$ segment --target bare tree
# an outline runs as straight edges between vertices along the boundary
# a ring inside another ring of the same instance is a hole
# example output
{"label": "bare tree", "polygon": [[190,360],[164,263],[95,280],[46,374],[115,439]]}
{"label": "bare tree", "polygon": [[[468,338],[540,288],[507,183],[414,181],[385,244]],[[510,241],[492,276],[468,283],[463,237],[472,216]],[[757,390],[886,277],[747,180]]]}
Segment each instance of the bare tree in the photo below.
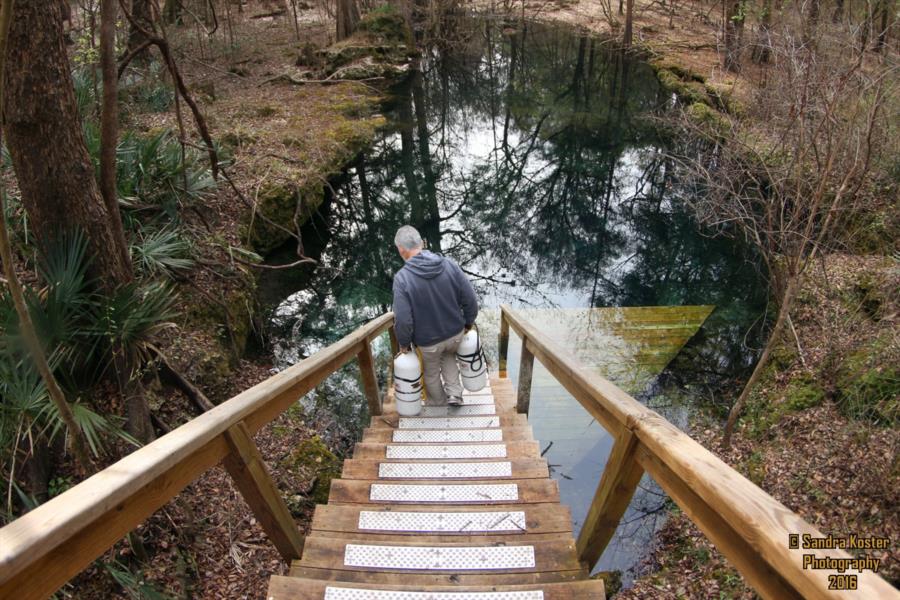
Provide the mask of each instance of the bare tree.
{"label": "bare tree", "polygon": [[336,39],[339,41],[348,37],[355,31],[360,19],[360,14],[355,0],[337,0]]}
{"label": "bare tree", "polygon": [[701,221],[711,227],[743,236],[757,248],[770,273],[774,294],[778,302],[778,312],[769,337],[749,380],[731,410],[726,427],[723,445],[729,445],[735,423],[752,389],[761,376],[789,318],[799,281],[813,259],[833,246],[847,221],[862,211],[871,196],[865,192],[872,181],[872,163],[883,149],[880,139],[886,129],[882,109],[895,84],[887,67],[863,67],[862,57],[848,36],[843,45],[832,44],[810,45],[803,42],[809,31],[804,28],[799,37],[786,30],[773,38],[774,64],[768,85],[757,92],[747,118],[741,125],[733,124],[730,130],[717,129],[707,150],[694,157],[680,159],[696,176],[700,193],[688,197]]}
{"label": "bare tree", "polygon": [[723,0],[725,4],[725,12],[723,26],[723,36],[725,48],[723,60],[723,65],[727,70],[735,72],[740,70],[741,61],[740,57],[742,46],[745,17],[744,12],[745,7],[744,0]]}

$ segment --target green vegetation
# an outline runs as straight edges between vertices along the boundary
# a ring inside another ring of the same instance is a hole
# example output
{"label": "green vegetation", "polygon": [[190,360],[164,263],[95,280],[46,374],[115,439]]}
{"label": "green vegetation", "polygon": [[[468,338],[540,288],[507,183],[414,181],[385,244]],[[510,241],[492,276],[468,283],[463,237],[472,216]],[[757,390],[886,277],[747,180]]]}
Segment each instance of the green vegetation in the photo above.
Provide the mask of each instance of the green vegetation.
{"label": "green vegetation", "polygon": [[310,502],[321,504],[327,503],[330,489],[331,480],[340,476],[342,465],[342,461],[330,451],[325,443],[316,435],[299,444],[283,462],[282,466],[294,473],[303,474],[309,479],[315,479],[312,489],[308,496]]}
{"label": "green vegetation", "polygon": [[872,342],[857,349],[844,360],[838,369],[835,380],[836,388],[836,400],[842,412],[855,419],[865,419],[882,426],[895,427],[900,423],[900,346],[897,341],[895,332],[887,331]]}

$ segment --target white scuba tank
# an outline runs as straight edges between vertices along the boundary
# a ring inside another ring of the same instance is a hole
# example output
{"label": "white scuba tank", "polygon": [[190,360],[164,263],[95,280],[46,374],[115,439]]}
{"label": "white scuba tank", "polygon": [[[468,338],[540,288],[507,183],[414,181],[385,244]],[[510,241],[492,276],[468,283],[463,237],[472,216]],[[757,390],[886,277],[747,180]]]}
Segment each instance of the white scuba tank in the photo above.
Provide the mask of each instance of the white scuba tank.
{"label": "white scuba tank", "polygon": [[456,356],[463,385],[467,391],[478,391],[484,388],[487,383],[487,364],[477,329],[472,329],[464,335],[458,347]]}
{"label": "white scuba tank", "polygon": [[393,380],[398,414],[402,416],[415,416],[420,413],[422,405],[422,371],[419,359],[415,351],[397,354],[394,360]]}

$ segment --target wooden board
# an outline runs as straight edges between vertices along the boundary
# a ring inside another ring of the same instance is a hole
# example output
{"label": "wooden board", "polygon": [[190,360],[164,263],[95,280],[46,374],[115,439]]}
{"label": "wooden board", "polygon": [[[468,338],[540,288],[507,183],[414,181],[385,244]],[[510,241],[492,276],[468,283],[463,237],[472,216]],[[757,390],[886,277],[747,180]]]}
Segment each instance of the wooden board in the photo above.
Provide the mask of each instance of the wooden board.
{"label": "wooden board", "polygon": [[[511,479],[503,482],[517,485],[519,499],[516,504],[559,502],[559,489],[556,481],[549,479]],[[329,504],[339,503],[344,504],[382,504],[370,500],[370,486],[374,481],[335,479],[331,482]],[[405,482],[417,485],[428,484],[435,485],[446,484],[446,481],[425,481]],[[499,503],[482,502],[460,503],[465,505],[478,504],[494,505]],[[407,504],[405,503],[391,502],[391,504]]]}
{"label": "wooden board", "polygon": [[[490,505],[482,507],[467,505],[406,505],[402,507],[389,506],[331,505],[320,505],[316,507],[310,529],[314,531],[327,532],[360,532],[358,526],[359,516],[362,511],[378,511],[389,514],[397,511],[431,513],[437,512],[469,514],[479,512],[525,511],[525,530],[528,534],[537,533],[572,533],[572,528],[570,510],[562,505],[551,503],[524,505]],[[402,531],[394,532],[378,531],[377,533],[404,537],[413,536],[420,537],[419,533]],[[465,532],[446,532],[442,534],[456,538],[469,535]],[[486,531],[483,535],[497,535]]]}
{"label": "wooden board", "polygon": [[402,459],[386,458],[386,451],[388,447],[420,448],[445,446],[456,447],[460,446],[473,448],[501,446],[505,447],[505,455],[496,457],[501,458],[540,458],[540,448],[536,441],[518,441],[514,442],[503,441],[499,442],[484,442],[460,444],[448,443],[421,444],[377,443],[364,442],[356,444],[353,453],[354,459],[407,460],[425,460],[411,457]]}
{"label": "wooden board", "polygon": [[[502,429],[502,442],[525,441],[533,440],[533,434],[531,426],[524,426],[522,427],[506,427]],[[386,428],[366,428],[363,433],[362,443],[394,443],[392,436],[393,430]],[[439,442],[430,442],[434,444]]]}
{"label": "wooden board", "polygon": [[[520,458],[516,459],[506,459],[468,460],[464,462],[470,464],[494,464],[507,462],[511,464],[512,472],[511,478],[520,479],[545,478],[549,477],[549,472],[546,461],[542,459]],[[383,464],[413,464],[409,460],[404,462],[364,459],[346,459],[344,463],[341,479],[372,480],[379,479],[379,467]],[[414,461],[419,468],[425,468],[429,465],[456,464],[464,464],[462,461]],[[496,477],[454,477],[441,480],[445,483],[472,480],[488,480]],[[422,480],[419,478],[398,477],[389,479],[395,481],[401,480],[413,482]]]}
{"label": "wooden board", "polygon": [[338,583],[327,580],[295,577],[273,576],[266,595],[267,600],[321,600],[328,586],[352,587],[357,589],[378,590],[446,592],[462,593],[467,592],[493,592],[497,591],[508,592],[540,589],[543,593],[543,600],[604,600],[605,596],[603,582],[599,580],[578,581],[563,583],[546,583],[538,586],[530,585],[515,585],[497,586],[493,585],[477,586],[438,586],[420,587],[405,585],[378,585],[366,583]]}

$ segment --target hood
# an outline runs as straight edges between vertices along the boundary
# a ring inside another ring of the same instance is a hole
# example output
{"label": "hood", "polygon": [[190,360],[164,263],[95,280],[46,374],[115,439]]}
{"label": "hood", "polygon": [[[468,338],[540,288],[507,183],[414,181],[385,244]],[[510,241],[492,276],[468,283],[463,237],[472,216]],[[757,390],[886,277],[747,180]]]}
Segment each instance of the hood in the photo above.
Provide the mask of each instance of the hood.
{"label": "hood", "polygon": [[444,271],[445,265],[445,258],[425,250],[409,259],[405,264],[405,268],[411,273],[419,277],[426,279],[431,279],[438,276]]}

